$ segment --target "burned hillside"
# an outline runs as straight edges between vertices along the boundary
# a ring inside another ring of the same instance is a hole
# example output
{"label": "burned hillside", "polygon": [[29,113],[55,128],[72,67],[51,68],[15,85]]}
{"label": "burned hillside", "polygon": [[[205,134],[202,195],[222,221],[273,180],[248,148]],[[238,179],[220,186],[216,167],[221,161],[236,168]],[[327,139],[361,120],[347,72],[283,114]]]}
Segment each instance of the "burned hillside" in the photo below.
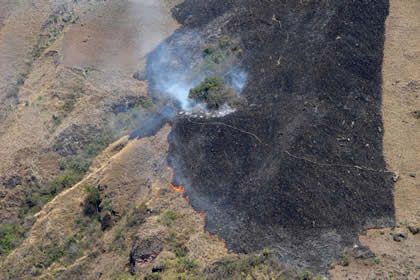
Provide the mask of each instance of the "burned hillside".
{"label": "burned hillside", "polygon": [[[300,266],[325,270],[330,262],[339,256],[344,248],[358,243],[357,234],[365,228],[394,225],[394,212],[391,173],[386,171],[382,151],[383,128],[380,109],[381,101],[381,70],[384,40],[384,24],[388,11],[388,1],[262,1],[187,1],[173,9],[175,16],[184,26],[184,30],[205,33],[206,38],[228,36],[239,37],[245,53],[240,65],[248,72],[249,78],[242,94],[247,100],[247,105],[223,118],[213,119],[186,117],[176,118],[170,138],[169,164],[175,169],[175,185],[182,185],[193,207],[207,213],[206,230],[221,236],[232,251],[253,252],[269,248],[274,250],[281,261]],[[181,51],[185,38],[175,35],[165,43],[177,47],[176,51],[182,54],[179,59],[188,65],[188,47]]]}

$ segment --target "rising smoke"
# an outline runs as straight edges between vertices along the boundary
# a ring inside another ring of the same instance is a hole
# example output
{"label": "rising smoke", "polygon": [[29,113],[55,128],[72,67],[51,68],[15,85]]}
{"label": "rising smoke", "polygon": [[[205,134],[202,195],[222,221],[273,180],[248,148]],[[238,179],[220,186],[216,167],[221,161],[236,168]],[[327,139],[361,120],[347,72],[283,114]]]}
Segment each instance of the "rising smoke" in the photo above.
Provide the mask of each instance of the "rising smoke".
{"label": "rising smoke", "polygon": [[197,31],[179,31],[164,42],[153,52],[149,56],[146,71],[146,76],[151,85],[151,88],[154,93],[160,96],[173,98],[182,110],[190,110],[192,105],[191,101],[188,97],[190,89],[196,86],[208,76],[218,76],[223,78],[228,86],[233,87],[239,96],[246,86],[248,78],[247,74],[240,66],[240,61],[227,56],[222,63],[215,64],[215,69],[204,69],[209,63],[203,55],[203,50],[207,43]]}

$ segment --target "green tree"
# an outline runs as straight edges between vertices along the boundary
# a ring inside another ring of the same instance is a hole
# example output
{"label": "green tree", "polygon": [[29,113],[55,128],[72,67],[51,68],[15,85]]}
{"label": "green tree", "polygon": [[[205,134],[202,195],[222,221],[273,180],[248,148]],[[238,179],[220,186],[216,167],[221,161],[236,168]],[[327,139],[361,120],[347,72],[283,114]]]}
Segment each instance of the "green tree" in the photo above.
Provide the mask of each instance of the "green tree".
{"label": "green tree", "polygon": [[237,97],[236,93],[234,89],[227,86],[222,78],[216,76],[208,77],[203,81],[196,87],[191,89],[188,97],[198,103],[206,103],[209,109],[217,109],[224,104],[231,104]]}

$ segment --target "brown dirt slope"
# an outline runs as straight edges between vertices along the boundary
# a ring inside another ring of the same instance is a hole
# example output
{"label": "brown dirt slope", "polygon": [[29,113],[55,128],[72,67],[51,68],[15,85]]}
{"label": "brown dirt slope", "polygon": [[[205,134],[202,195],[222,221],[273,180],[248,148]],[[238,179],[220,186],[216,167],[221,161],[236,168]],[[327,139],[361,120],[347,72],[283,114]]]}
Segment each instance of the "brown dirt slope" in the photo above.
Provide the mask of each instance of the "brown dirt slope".
{"label": "brown dirt slope", "polygon": [[[170,186],[171,174],[167,168],[166,158],[168,147],[167,136],[171,128],[166,125],[156,136],[130,141],[125,137],[111,145],[97,159],[84,179],[72,188],[60,194],[36,215],[37,220],[23,244],[8,256],[3,265],[3,273],[10,279],[21,279],[31,275],[35,280],[46,275],[62,278],[79,279],[89,279],[99,274],[105,279],[110,279],[113,274],[126,271],[130,260],[130,249],[136,246],[136,242],[143,242],[147,238],[157,241],[162,247],[157,261],[172,262],[176,259],[168,241],[171,234],[184,241],[189,257],[199,261],[201,265],[213,262],[223,256],[227,256],[227,251],[223,243],[216,238],[208,236],[204,231],[203,217],[193,210],[179,192],[174,191]],[[100,186],[101,197],[108,199],[112,206],[111,229],[102,232],[100,223],[93,217],[87,216],[84,212],[86,186]],[[146,201],[147,211],[144,222],[137,225],[127,225],[126,220],[132,210]],[[49,246],[66,249],[64,255],[60,256],[60,261],[48,261]],[[176,213],[176,217],[170,226],[160,222],[160,215],[168,209]],[[151,270],[151,259],[134,265],[133,269],[141,273]],[[74,242],[71,249],[65,248],[70,242]]]}
{"label": "brown dirt slope", "polygon": [[[140,106],[146,102],[147,83],[132,78],[133,70],[142,69],[142,61],[147,52],[177,28],[177,24],[169,14],[170,2],[132,1],[38,1],[1,1],[0,20],[2,24],[0,35],[0,135],[1,146],[0,151],[0,217],[3,222],[12,222],[16,219],[24,197],[32,188],[28,179],[33,176],[42,186],[59,174],[58,163],[60,159],[75,156],[90,143],[106,133],[118,138],[122,134],[126,133],[127,116],[123,116],[128,108],[138,107],[142,113],[148,111]],[[139,17],[139,11],[153,11],[148,17]],[[152,29],[157,35],[150,41],[150,34],[144,31]]]}

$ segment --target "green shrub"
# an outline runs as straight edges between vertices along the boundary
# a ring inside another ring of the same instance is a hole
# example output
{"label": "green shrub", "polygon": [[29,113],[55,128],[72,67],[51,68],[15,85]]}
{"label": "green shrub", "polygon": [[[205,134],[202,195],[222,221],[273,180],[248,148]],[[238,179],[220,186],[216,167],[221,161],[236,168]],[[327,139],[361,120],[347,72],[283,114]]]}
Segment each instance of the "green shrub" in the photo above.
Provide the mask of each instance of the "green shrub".
{"label": "green shrub", "polygon": [[88,156],[95,156],[102,152],[113,140],[110,136],[101,136],[94,140],[93,141],[93,142],[88,145],[86,151]]}
{"label": "green shrub", "polygon": [[187,249],[185,247],[181,246],[176,246],[174,249],[174,250],[176,257],[180,258],[185,257],[186,257],[187,253]]}
{"label": "green shrub", "polygon": [[313,276],[313,273],[309,271],[307,271],[303,272],[299,277],[299,280],[312,280]]}
{"label": "green shrub", "polygon": [[89,169],[91,163],[90,160],[87,159],[81,156],[77,156],[76,158],[75,156],[71,162],[71,169],[72,169],[77,172],[82,173],[86,173]]}
{"label": "green shrub", "polygon": [[67,166],[67,163],[65,159],[64,158],[60,159],[59,164],[60,171],[61,170],[65,170]]}
{"label": "green shrub", "polygon": [[24,227],[16,224],[3,224],[1,225],[0,226],[0,255],[6,254],[10,251],[18,246],[24,235]]}
{"label": "green shrub", "polygon": [[41,255],[40,255],[36,266],[39,267],[47,268],[52,264],[59,261],[64,255],[65,253],[63,248],[55,241],[47,245],[41,246],[40,246],[39,250],[40,248]]}
{"label": "green shrub", "polygon": [[168,226],[172,225],[175,221],[177,217],[178,216],[176,212],[172,210],[167,210],[162,214],[161,214],[159,218],[159,222],[163,224],[164,225]]}
{"label": "green shrub", "polygon": [[177,272],[190,272],[197,268],[198,266],[197,262],[193,260],[191,260],[185,257],[181,257],[177,259]]}
{"label": "green shrub", "polygon": [[44,205],[53,199],[59,193],[65,189],[69,188],[75,184],[82,179],[83,173],[77,170],[65,170],[62,174],[58,176],[51,182],[47,184],[47,185],[29,193],[25,194],[25,198],[24,203],[21,208],[18,215],[22,218],[27,215],[31,215],[36,213],[40,211]]}
{"label": "green shrub", "polygon": [[109,212],[113,210],[113,206],[112,201],[110,198],[106,197],[106,198],[102,200],[100,207],[102,210],[103,211],[109,211]]}
{"label": "green shrub", "polygon": [[269,249],[264,249],[263,251],[263,255],[264,257],[268,257],[270,254],[271,253]]}
{"label": "green shrub", "polygon": [[189,98],[199,102],[207,100],[209,92],[212,89],[218,89],[222,88],[225,84],[222,78],[215,76],[211,76],[213,77],[208,77],[203,81],[196,87],[191,89],[189,92]]}
{"label": "green shrub", "polygon": [[89,216],[96,215],[99,211],[99,206],[101,202],[101,198],[99,190],[97,188],[89,186],[86,186],[85,189],[87,196],[85,200],[85,204],[84,213]]}
{"label": "green shrub", "polygon": [[211,76],[213,77],[208,77],[203,81],[196,87],[191,89],[188,97],[198,103],[206,102],[208,109],[217,109],[224,104],[229,104],[233,102],[237,97],[236,93],[234,89],[227,86],[222,78],[215,76]]}
{"label": "green shrub", "polygon": [[344,266],[349,266],[350,262],[350,258],[349,256],[345,254],[343,257],[341,265],[342,264]]}

